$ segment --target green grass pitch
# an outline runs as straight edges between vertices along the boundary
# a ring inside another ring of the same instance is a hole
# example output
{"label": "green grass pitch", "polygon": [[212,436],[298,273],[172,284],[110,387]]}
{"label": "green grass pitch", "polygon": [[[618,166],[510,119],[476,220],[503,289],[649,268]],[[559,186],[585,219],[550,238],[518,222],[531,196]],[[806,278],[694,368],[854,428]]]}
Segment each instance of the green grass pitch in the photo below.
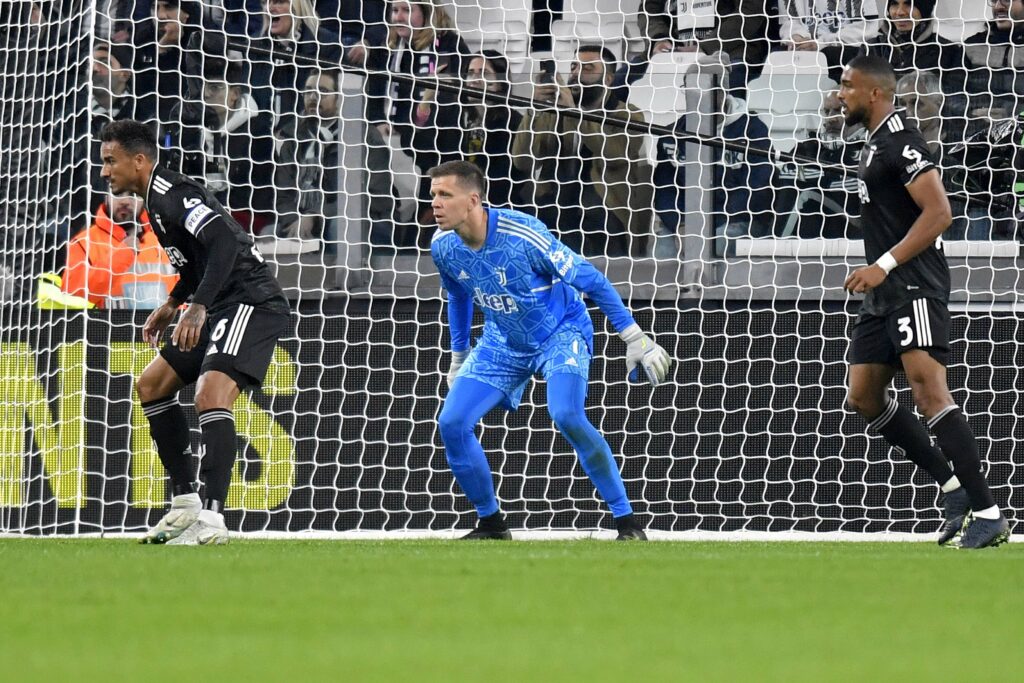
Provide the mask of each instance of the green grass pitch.
{"label": "green grass pitch", "polygon": [[14,540],[0,540],[0,680],[7,681],[388,681],[1009,681],[1024,677],[1024,543],[971,554],[920,543],[797,543],[705,542],[626,544],[597,541],[478,543],[443,541],[236,541],[225,547],[183,548],[140,546],[128,540]]}

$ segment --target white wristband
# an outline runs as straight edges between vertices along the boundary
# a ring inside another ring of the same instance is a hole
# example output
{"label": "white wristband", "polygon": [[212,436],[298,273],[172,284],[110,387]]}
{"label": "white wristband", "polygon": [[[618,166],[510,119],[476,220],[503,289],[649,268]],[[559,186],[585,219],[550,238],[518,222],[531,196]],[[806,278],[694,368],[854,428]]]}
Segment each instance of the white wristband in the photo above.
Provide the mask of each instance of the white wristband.
{"label": "white wristband", "polygon": [[893,269],[899,265],[896,259],[892,256],[891,252],[888,251],[878,258],[874,265],[878,266],[888,275]]}

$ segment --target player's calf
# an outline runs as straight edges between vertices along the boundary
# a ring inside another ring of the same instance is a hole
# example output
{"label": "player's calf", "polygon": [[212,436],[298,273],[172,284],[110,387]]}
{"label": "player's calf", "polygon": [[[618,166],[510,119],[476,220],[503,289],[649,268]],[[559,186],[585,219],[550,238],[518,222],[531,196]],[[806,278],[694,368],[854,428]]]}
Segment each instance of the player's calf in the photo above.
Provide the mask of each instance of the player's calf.
{"label": "player's calf", "polygon": [[170,509],[159,522],[144,535],[140,542],[144,544],[165,544],[179,537],[196,522],[199,517],[202,505],[201,499],[197,493],[188,494],[175,496],[172,500]]}

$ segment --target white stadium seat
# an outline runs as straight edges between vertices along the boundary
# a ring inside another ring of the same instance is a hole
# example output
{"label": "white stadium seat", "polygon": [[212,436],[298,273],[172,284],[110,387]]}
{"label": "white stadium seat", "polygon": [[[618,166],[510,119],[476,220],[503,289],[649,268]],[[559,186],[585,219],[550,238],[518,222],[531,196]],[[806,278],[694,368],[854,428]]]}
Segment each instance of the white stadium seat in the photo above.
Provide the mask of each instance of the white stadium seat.
{"label": "white stadium seat", "polygon": [[827,75],[827,65],[824,55],[818,52],[794,51],[771,52],[762,74],[748,84],[748,108],[759,115],[769,129],[773,144],[778,149],[789,151],[803,138],[808,130],[814,130],[817,126],[823,94],[837,85]]}
{"label": "white stadium seat", "polygon": [[985,22],[989,20],[991,15],[988,7],[987,0],[937,0],[934,15],[937,20],[937,34],[948,40],[959,43],[974,34],[984,29]]}

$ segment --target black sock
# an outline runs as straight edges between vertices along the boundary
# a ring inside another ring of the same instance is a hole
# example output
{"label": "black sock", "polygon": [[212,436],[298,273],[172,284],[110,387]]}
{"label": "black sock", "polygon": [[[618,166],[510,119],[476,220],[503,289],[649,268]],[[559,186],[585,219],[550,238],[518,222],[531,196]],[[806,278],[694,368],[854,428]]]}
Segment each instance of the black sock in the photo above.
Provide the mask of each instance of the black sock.
{"label": "black sock", "polygon": [[237,451],[236,432],[233,411],[226,409],[211,409],[199,413],[199,421],[202,432],[203,455],[201,469],[202,477],[206,486],[204,508],[222,512],[227,494]]}
{"label": "black sock", "polygon": [[478,527],[484,529],[495,531],[505,531],[508,527],[501,512],[499,511],[488,516],[479,518],[479,522]]}
{"label": "black sock", "polygon": [[869,427],[883,436],[887,442],[904,453],[909,460],[925,470],[942,486],[952,477],[954,473],[942,452],[934,446],[924,426],[913,413],[890,397],[886,407],[881,414],[869,423]]}
{"label": "black sock", "polygon": [[141,404],[144,415],[148,418],[152,438],[156,445],[159,457],[171,480],[173,497],[198,491],[190,445],[190,431],[182,408],[175,395]]}
{"label": "black sock", "polygon": [[955,474],[968,494],[972,510],[979,511],[992,507],[995,503],[984,474],[976,438],[959,408],[955,405],[948,407],[929,420],[928,425],[941,449],[953,462]]}

